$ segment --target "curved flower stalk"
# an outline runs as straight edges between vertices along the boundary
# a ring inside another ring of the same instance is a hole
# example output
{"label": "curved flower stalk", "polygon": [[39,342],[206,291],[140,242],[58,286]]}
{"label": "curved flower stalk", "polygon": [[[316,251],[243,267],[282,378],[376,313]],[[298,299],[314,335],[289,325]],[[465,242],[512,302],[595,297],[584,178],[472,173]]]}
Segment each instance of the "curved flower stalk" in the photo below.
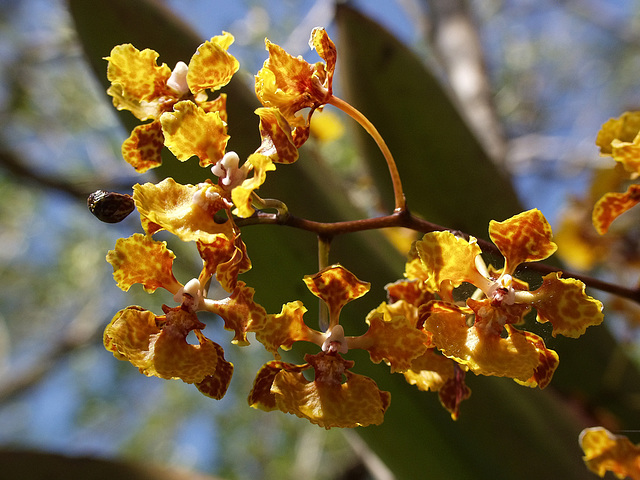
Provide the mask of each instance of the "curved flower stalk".
{"label": "curved flower stalk", "polygon": [[[324,28],[313,28],[309,42],[310,48],[316,50],[324,62],[318,62],[312,65],[308,63],[301,57],[294,57],[279,46],[266,39],[266,46],[269,56],[255,78],[255,90],[258,98],[264,106],[278,109],[292,128],[292,137],[294,145],[299,148],[307,141],[310,131],[310,122],[314,112],[323,108],[328,103],[338,108],[358,122],[371,136],[379,147],[387,163],[394,190],[396,211],[404,210],[406,205],[401,181],[394,158],[385,142],[373,124],[360,112],[348,103],[333,95],[333,79],[337,58],[337,50]],[[308,113],[306,119],[297,113],[308,108]]]}
{"label": "curved flower stalk", "polygon": [[166,64],[157,65],[158,53],[150,49],[140,51],[130,44],[115,46],[108,57],[107,77],[112,84],[107,93],[113,97],[113,104],[119,110],[128,110],[141,121],[153,120],[135,128],[122,146],[123,158],[141,173],[156,167],[162,162],[160,153],[165,141],[159,119],[163,113],[172,111],[183,112],[187,109],[198,108],[211,114],[209,123],[223,136],[221,140],[226,146],[226,95],[222,94],[209,102],[205,90],[217,90],[227,84],[239,67],[237,60],[226,51],[234,40],[232,35],[226,32],[200,45],[188,64],[179,61],[172,72]]}

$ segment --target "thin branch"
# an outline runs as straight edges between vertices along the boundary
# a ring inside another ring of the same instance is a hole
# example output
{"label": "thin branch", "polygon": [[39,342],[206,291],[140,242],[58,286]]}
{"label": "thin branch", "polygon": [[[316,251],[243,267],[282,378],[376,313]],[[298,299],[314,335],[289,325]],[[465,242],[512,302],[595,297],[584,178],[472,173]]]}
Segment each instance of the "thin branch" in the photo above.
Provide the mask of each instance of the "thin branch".
{"label": "thin branch", "polygon": [[130,189],[130,185],[116,185],[111,181],[104,182],[101,184],[95,179],[85,182],[73,182],[60,178],[53,177],[50,175],[41,173],[34,169],[28,167],[24,161],[15,153],[5,149],[0,149],[0,168],[3,168],[16,177],[24,181],[40,186],[66,193],[74,198],[85,201],[90,193],[100,188],[111,190],[126,190]]}
{"label": "thin branch", "polygon": [[[404,227],[423,233],[438,231],[449,231],[468,240],[471,236],[422,219],[411,214],[409,210],[405,209],[386,216],[330,223],[312,221],[289,214],[286,218],[279,218],[277,214],[266,214],[262,212],[257,212],[250,218],[236,220],[237,226],[244,226],[260,224],[276,224],[304,230],[315,233],[320,236],[332,237],[343,234],[394,227]],[[640,303],[640,289],[625,287],[589,276],[572,272],[561,268],[538,262],[522,263],[517,270],[532,270],[544,275],[553,272],[561,272],[565,278],[570,277],[581,281],[589,287]],[[491,242],[478,238],[477,242],[483,252],[495,255],[502,255],[497,247]]]}
{"label": "thin branch", "polygon": [[484,53],[480,37],[467,0],[427,0],[431,17],[430,41],[434,51],[444,69],[451,88],[456,97],[458,107],[466,118],[491,157],[497,165],[504,165],[507,146],[492,96],[492,90],[487,71]]}

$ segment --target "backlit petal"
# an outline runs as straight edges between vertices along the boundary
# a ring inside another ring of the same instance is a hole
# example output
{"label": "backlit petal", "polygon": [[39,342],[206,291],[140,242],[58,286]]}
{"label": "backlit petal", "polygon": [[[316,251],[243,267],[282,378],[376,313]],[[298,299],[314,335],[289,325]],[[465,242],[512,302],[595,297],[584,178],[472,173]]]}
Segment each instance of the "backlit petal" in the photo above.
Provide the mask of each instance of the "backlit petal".
{"label": "backlit petal", "polygon": [[588,468],[603,478],[608,470],[613,472],[617,478],[630,478],[634,480],[640,480],[640,447],[631,443],[628,438],[620,435],[614,435],[603,427],[593,427],[582,430],[579,440],[585,454],[583,458]]}
{"label": "backlit petal", "polygon": [[640,131],[640,112],[626,112],[618,118],[609,119],[601,128],[596,140],[596,144],[600,149],[601,155],[611,155],[613,150],[612,143],[616,140],[623,142],[633,142]]}
{"label": "backlit petal", "polygon": [[182,286],[175,278],[172,271],[172,267],[175,256],[171,250],[167,249],[166,242],[160,242],[142,234],[133,234],[130,238],[118,238],[114,250],[109,251],[106,258],[109,263],[113,266],[116,283],[122,290],[127,291],[134,284],[141,284],[145,290],[150,293],[161,287],[175,294]]}
{"label": "backlit petal", "polygon": [[436,348],[430,348],[421,355],[413,360],[409,369],[403,372],[405,379],[412,385],[416,385],[419,390],[426,391],[438,391],[449,379],[453,378],[454,372],[454,361],[436,352]]}
{"label": "backlit petal", "polygon": [[612,143],[612,157],[618,162],[623,165],[624,169],[628,172],[636,175],[640,173],[640,136],[636,136],[633,142],[625,142],[615,139]]}
{"label": "backlit petal", "polygon": [[246,336],[248,331],[255,331],[257,326],[264,325],[266,314],[265,308],[253,301],[255,291],[252,287],[247,287],[244,282],[239,281],[235,289],[230,296],[224,299],[215,301],[210,301],[207,308],[208,311],[218,314],[224,321],[224,328],[236,332],[232,343],[240,345],[248,345],[249,343]]}
{"label": "backlit petal", "polygon": [[269,157],[260,154],[254,153],[247,160],[253,167],[253,176],[244,180],[241,185],[234,188],[231,193],[233,202],[236,207],[233,213],[243,218],[251,216],[255,211],[252,205],[252,193],[260,187],[266,181],[266,172],[275,170],[275,165]]}
{"label": "backlit petal", "polygon": [[310,368],[309,364],[301,365],[297,365],[276,360],[269,362],[262,367],[257,374],[251,391],[248,398],[248,402],[251,407],[267,411],[272,411],[277,409],[276,401],[276,397],[271,390],[276,376],[282,371],[289,371],[298,372]]}
{"label": "backlit petal", "polygon": [[269,58],[265,61],[262,69],[256,74],[255,87],[257,97],[264,106],[278,108],[289,122],[293,122],[296,112],[304,108],[311,107],[318,101],[309,93],[313,90],[312,79],[315,69],[300,57],[294,57],[289,54],[281,47],[265,39],[266,48],[269,53]]}
{"label": "backlit petal", "polygon": [[138,101],[148,101],[166,92],[166,83],[172,73],[170,69],[165,63],[158,67],[157,60],[159,54],[153,50],[147,49],[140,51],[130,44],[115,46],[108,57],[107,77],[109,81],[122,87],[126,97],[132,98]]}
{"label": "backlit petal", "polygon": [[600,198],[594,207],[592,215],[592,222],[598,233],[605,234],[614,220],[640,202],[640,184],[631,184],[625,193],[619,193],[615,192],[607,193]]}
{"label": "backlit petal", "polygon": [[204,167],[217,163],[224,155],[228,139],[226,124],[222,120],[218,112],[206,112],[194,103],[189,101],[182,101],[175,104],[173,112],[166,112],[160,118],[165,141],[165,144],[178,160],[185,161],[195,155],[199,158],[200,166]]}
{"label": "backlit petal", "polygon": [[229,238],[233,238],[233,226],[230,221],[218,224],[214,219],[215,210],[225,207],[224,199],[218,194],[219,189],[218,185],[183,185],[176,182],[170,177],[157,184],[149,183],[135,185],[133,196],[137,208],[141,216],[146,218],[150,224],[156,224],[179,237],[182,241],[200,241],[204,243],[214,243],[217,237],[221,232]]}
{"label": "backlit petal", "polygon": [[328,305],[331,321],[336,323],[340,312],[347,303],[362,296],[370,290],[370,283],[361,281],[352,273],[348,270],[340,265],[336,264],[328,267],[313,275],[306,275],[303,280],[311,292],[316,296],[324,301]]}
{"label": "backlit petal", "polygon": [[143,173],[150,169],[157,167],[162,163],[161,151],[164,146],[164,138],[160,121],[155,121],[150,123],[137,126],[131,133],[130,137],[123,142],[121,149],[124,160],[135,168],[138,173]]}
{"label": "backlit petal", "polygon": [[416,242],[416,248],[429,278],[428,282],[438,288],[443,281],[450,280],[455,288],[464,282],[475,284],[486,281],[475,268],[475,259],[482,251],[475,241],[471,243],[446,231],[428,233],[420,240]]}
{"label": "backlit petal", "polygon": [[221,93],[218,97],[213,100],[200,102],[197,102],[200,107],[207,113],[212,112],[218,112],[219,115],[222,121],[226,123],[228,118],[226,106],[227,102],[227,94]]}
{"label": "backlit petal", "polygon": [[585,294],[585,286],[581,281],[571,278],[560,278],[560,274],[554,272],[543,277],[543,283],[540,288],[532,292],[536,298],[533,303],[538,315],[537,320],[542,323],[549,322],[553,325],[552,336],[559,334],[569,337],[577,338],[583,334],[589,326],[598,325],[603,322],[602,303],[598,300]]}
{"label": "backlit petal", "polygon": [[104,346],[119,359],[127,360],[139,369],[141,373],[166,379],[181,379],[187,383],[195,383],[203,381],[208,375],[214,375],[219,355],[217,345],[203,336],[199,336],[199,345],[191,345],[185,340],[189,330],[203,326],[193,314],[179,308],[169,310],[166,317],[156,317],[153,313],[138,307],[129,307],[116,314],[104,332]]}
{"label": "backlit petal", "polygon": [[[277,409],[293,414],[325,428],[339,427],[348,428],[382,423],[384,414],[390,402],[390,394],[379,390],[375,382],[370,378],[347,371],[348,363],[339,357],[320,354],[316,356],[307,356],[308,361],[314,366],[317,378],[313,381],[308,381],[301,372],[280,371],[275,377],[271,390],[275,397]],[[319,372],[333,371],[337,375],[330,378],[319,378]],[[342,383],[342,375],[346,376],[346,381]]]}
{"label": "backlit petal", "polygon": [[[530,387],[538,387],[542,389],[548,385],[559,363],[559,358],[556,352],[547,348],[542,338],[530,332],[524,331],[520,331],[537,350],[539,355],[539,362],[531,378],[525,382],[521,382],[516,379],[517,382]],[[506,328],[513,328],[508,326]]]}
{"label": "backlit petal", "polygon": [[399,301],[390,305],[384,303],[368,314],[366,320],[369,325],[368,331],[361,337],[361,341],[368,345],[365,349],[369,352],[372,362],[377,363],[383,360],[390,366],[391,372],[402,372],[411,368],[413,360],[425,352],[430,341],[430,336],[423,331],[418,329],[415,317],[405,314],[403,307],[409,306],[406,302]]}
{"label": "backlit petal", "polygon": [[556,251],[557,247],[552,240],[552,233],[550,225],[538,209],[533,209],[514,216],[502,222],[490,221],[489,231],[491,239],[506,259],[505,272],[512,274],[518,265],[525,262],[531,262],[546,259]]}
{"label": "backlit petal", "polygon": [[[277,45],[266,39],[266,47],[269,53],[269,57],[255,78],[255,90],[260,102],[266,107],[274,107],[279,109],[295,130],[293,136],[295,145],[299,147],[307,140],[309,132],[309,119],[314,110],[320,108],[329,101],[332,94],[332,80],[336,57],[335,47],[323,29],[319,28],[313,30],[310,42],[311,48],[316,48],[321,56],[327,63],[319,62],[313,65],[309,64],[300,57],[293,57]],[[306,120],[295,113],[305,108],[310,108],[309,116]],[[304,128],[299,133],[297,128]]]}
{"label": "backlit petal", "polygon": [[236,288],[238,274],[248,271],[251,267],[251,263],[247,254],[246,247],[238,234],[233,241],[229,240],[224,234],[219,234],[216,238],[215,242],[211,244],[205,244],[201,242],[197,242],[198,250],[203,261],[203,271],[201,275],[203,281],[215,274],[217,280],[226,291],[230,292]]}
{"label": "backlit petal", "polygon": [[385,288],[390,302],[393,303],[398,300],[403,300],[417,308],[421,305],[427,303],[435,298],[435,294],[428,290],[424,282],[417,280],[399,280],[397,281],[386,285]]}
{"label": "backlit petal", "polygon": [[431,307],[432,314],[425,320],[424,328],[433,334],[433,342],[444,355],[453,359],[460,364],[465,365],[476,374],[505,377],[509,377],[526,383],[533,375],[539,364],[539,353],[536,347],[530,343],[525,335],[509,325],[505,326],[508,336],[503,338],[491,330],[467,326],[467,314],[454,305],[447,304],[440,302],[432,302]]}
{"label": "backlit petal", "polygon": [[[195,384],[198,390],[205,395],[211,398],[218,399],[222,399],[226,393],[232,377],[233,371],[233,364],[224,359],[224,352],[221,346],[214,344],[218,352],[218,358],[215,373],[211,375],[207,375],[202,381]],[[201,332],[197,331],[195,332],[198,337],[202,336]]]}
{"label": "backlit petal", "polygon": [[177,100],[175,98],[163,97],[155,98],[150,101],[141,101],[135,98],[128,96],[122,85],[118,84],[113,84],[107,90],[107,94],[112,97],[112,101],[117,110],[125,110],[129,111],[137,118],[142,121],[153,119],[157,119],[162,112],[172,108],[172,104]]}
{"label": "backlit petal", "polygon": [[204,380],[207,376],[215,375],[219,356],[219,346],[202,335],[197,336],[199,344],[194,346],[186,341],[186,336],[191,329],[198,328],[204,328],[203,324],[198,324],[195,314],[177,307],[168,311],[166,315],[166,322],[159,334],[151,337],[149,346],[150,354],[153,359],[153,365],[144,374],[153,375],[168,379],[181,379],[187,383],[198,383]]}
{"label": "backlit petal", "polygon": [[465,382],[466,371],[456,364],[454,363],[453,367],[455,374],[447,380],[443,386],[439,389],[438,394],[441,404],[450,412],[452,420],[457,420],[459,413],[459,408],[462,401],[470,397],[471,391]]}
{"label": "backlit petal", "polygon": [[325,29],[321,27],[317,27],[313,29],[309,42],[309,45],[316,50],[318,54],[326,63],[327,80],[326,83],[330,94],[332,90],[332,79],[336,64],[337,52],[335,45],[328,35]]}
{"label": "backlit petal", "polygon": [[256,153],[269,157],[275,163],[294,163],[298,158],[298,150],[294,144],[289,124],[279,111],[274,108],[260,108],[255,111],[260,116],[260,131],[262,142]]}
{"label": "backlit petal", "polygon": [[296,301],[285,304],[282,307],[281,313],[265,315],[263,323],[254,323],[252,329],[255,331],[256,339],[263,344],[267,351],[271,352],[276,358],[280,359],[279,348],[289,350],[295,341],[308,341],[314,336],[314,332],[304,323],[303,316],[307,310],[300,301]]}
{"label": "backlit petal", "polygon": [[196,94],[201,91],[207,89],[216,90],[226,85],[237,71],[239,67],[238,61],[231,55],[227,51],[234,40],[233,36],[229,33],[223,31],[223,35],[215,36],[208,41],[199,46],[196,52],[190,60],[187,76],[187,82],[192,93]]}

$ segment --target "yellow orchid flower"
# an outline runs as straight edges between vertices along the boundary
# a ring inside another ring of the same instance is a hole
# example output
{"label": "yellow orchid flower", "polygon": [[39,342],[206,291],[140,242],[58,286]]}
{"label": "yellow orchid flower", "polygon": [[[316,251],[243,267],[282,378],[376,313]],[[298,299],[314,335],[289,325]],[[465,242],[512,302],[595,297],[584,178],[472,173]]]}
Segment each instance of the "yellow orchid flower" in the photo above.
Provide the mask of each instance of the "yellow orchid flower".
{"label": "yellow orchid flower", "polygon": [[179,61],[172,72],[166,64],[157,65],[159,54],[151,49],[139,50],[130,44],[115,46],[108,57],[107,77],[111,84],[107,92],[113,99],[114,106],[119,110],[128,110],[141,121],[153,120],[135,128],[128,139],[123,143],[122,152],[125,160],[141,173],[158,166],[162,162],[160,153],[164,143],[164,138],[160,118],[163,113],[173,111],[176,104],[186,102],[195,104],[204,111],[216,115],[220,126],[224,128],[226,136],[226,97],[223,93],[216,99],[209,101],[205,92],[207,89],[215,91],[227,84],[239,67],[237,60],[226,51],[234,40],[231,34],[225,32],[221,35],[215,36],[200,46],[192,57],[188,65]]}

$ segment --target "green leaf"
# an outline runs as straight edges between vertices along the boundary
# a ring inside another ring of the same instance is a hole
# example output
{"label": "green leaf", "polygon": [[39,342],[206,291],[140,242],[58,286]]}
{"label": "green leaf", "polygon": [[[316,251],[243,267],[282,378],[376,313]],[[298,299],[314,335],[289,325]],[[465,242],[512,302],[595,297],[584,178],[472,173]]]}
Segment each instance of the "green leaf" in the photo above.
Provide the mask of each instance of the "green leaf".
{"label": "green leaf", "polygon": [[[430,221],[480,237],[487,237],[488,222],[492,219],[503,220],[523,210],[506,172],[500,170],[491,161],[439,82],[426,68],[413,52],[387,31],[354,9],[340,4],[336,17],[338,28],[338,63],[347,100],[369,118],[380,132],[394,156],[402,178],[409,209]],[[362,155],[368,162],[376,183],[386,200],[391,201],[393,196],[384,161],[373,141],[358,129]],[[387,207],[392,209],[393,205],[388,202]]]}

